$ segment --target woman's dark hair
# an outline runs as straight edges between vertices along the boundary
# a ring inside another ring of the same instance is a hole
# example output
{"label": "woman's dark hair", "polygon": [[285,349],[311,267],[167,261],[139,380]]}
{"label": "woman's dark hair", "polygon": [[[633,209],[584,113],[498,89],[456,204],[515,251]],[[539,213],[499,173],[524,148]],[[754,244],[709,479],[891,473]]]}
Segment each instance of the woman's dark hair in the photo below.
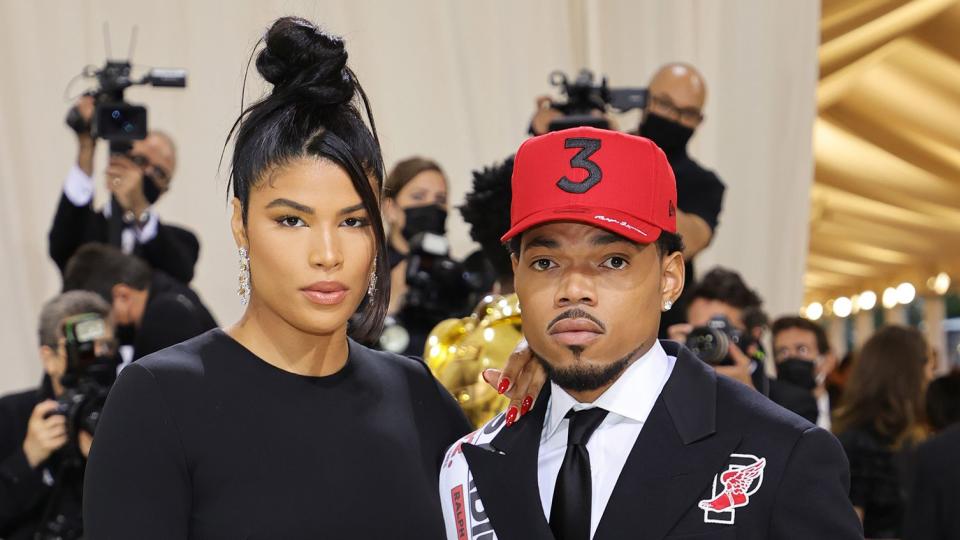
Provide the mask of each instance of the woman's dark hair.
{"label": "woman's dark hair", "polygon": [[[386,242],[379,206],[379,195],[382,190],[384,169],[380,146],[368,99],[354,72],[346,65],[348,56],[342,39],[323,32],[310,22],[301,18],[285,17],[273,22],[262,41],[266,45],[256,56],[256,68],[265,80],[273,85],[272,92],[243,110],[231,129],[226,141],[235,139],[229,183],[235,197],[240,201],[244,224],[247,219],[250,191],[259,184],[268,180],[271,173],[297,159],[310,156],[328,160],[342,167],[349,176],[374,227],[377,287],[373,299],[364,305],[357,325],[350,330],[355,339],[367,342],[379,335],[389,300],[389,268],[386,256]],[[369,122],[369,128],[364,121],[364,114]]]}
{"label": "woman's dark hair", "polygon": [[394,199],[397,195],[413,178],[422,173],[428,171],[435,171],[445,177],[443,172],[439,165],[434,161],[421,157],[411,157],[397,163],[387,176],[384,189],[384,196],[388,198]]}
{"label": "woman's dark hair", "polygon": [[913,328],[891,325],[879,329],[865,344],[857,356],[845,389],[834,427],[838,434],[850,429],[867,429],[888,442],[893,449],[908,441],[915,442],[922,437],[925,402],[925,370],[928,359],[928,349],[926,340],[921,332]]}

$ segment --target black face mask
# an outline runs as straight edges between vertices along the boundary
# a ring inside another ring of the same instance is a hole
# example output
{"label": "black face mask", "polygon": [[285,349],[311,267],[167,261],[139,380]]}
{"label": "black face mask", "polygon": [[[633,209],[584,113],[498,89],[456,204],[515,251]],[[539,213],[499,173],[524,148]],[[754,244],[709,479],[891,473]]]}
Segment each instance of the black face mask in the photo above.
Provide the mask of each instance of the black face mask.
{"label": "black face mask", "polygon": [[817,384],[815,374],[815,362],[806,359],[796,358],[788,358],[776,364],[778,380],[785,381],[805,389],[813,390]]}
{"label": "black face mask", "polygon": [[148,173],[144,173],[143,176],[142,188],[144,196],[150,205],[155,204],[161,195],[160,189],[152,175]]}
{"label": "black face mask", "polygon": [[653,113],[647,113],[646,118],[639,126],[639,134],[654,141],[667,155],[679,151],[685,151],[687,145],[694,132],[693,129],[672,121]]}
{"label": "black face mask", "polygon": [[405,217],[405,225],[401,232],[404,238],[408,241],[418,234],[428,232],[440,235],[445,235],[445,222],[447,215],[447,211],[443,208],[437,205],[429,205],[427,206],[413,207],[404,209]]}

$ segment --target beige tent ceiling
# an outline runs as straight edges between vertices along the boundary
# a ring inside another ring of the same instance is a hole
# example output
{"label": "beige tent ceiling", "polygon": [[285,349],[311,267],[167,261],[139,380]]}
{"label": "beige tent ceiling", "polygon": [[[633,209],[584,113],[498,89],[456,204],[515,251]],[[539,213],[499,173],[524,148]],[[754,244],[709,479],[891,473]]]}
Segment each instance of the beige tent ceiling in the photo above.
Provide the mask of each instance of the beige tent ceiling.
{"label": "beige tent ceiling", "polygon": [[814,129],[815,179],[812,194],[809,254],[805,278],[806,302],[823,301],[838,296],[848,296],[869,289],[877,291],[910,280],[922,294],[929,276],[945,271],[960,282],[960,0],[823,0],[821,17],[820,78],[817,96],[818,114]]}

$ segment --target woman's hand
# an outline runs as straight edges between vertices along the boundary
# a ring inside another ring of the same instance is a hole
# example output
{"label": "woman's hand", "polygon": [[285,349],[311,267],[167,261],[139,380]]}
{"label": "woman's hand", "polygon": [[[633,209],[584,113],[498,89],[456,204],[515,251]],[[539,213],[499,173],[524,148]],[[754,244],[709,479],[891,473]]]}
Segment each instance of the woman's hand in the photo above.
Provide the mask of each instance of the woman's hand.
{"label": "woman's hand", "polygon": [[535,360],[526,340],[521,340],[507,361],[502,370],[492,369],[484,370],[483,375],[485,381],[496,389],[499,393],[507,396],[511,401],[506,414],[506,423],[507,427],[511,426],[517,419],[530,411],[546,380],[546,374],[544,368]]}

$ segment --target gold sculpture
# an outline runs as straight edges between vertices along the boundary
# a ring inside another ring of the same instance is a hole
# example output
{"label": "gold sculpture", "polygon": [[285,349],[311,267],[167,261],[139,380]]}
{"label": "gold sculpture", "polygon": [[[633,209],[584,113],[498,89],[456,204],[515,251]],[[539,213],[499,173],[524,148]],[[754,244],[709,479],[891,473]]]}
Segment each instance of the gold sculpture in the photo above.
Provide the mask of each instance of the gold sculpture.
{"label": "gold sculpture", "polygon": [[470,316],[462,319],[448,319],[438,324],[432,331],[427,341],[424,356],[429,367],[441,383],[456,399],[474,426],[479,427],[504,410],[509,403],[509,399],[501,395],[483,380],[482,373],[487,368],[502,368],[515,348],[522,338],[520,309],[516,293],[507,296],[491,295],[484,298]]}

